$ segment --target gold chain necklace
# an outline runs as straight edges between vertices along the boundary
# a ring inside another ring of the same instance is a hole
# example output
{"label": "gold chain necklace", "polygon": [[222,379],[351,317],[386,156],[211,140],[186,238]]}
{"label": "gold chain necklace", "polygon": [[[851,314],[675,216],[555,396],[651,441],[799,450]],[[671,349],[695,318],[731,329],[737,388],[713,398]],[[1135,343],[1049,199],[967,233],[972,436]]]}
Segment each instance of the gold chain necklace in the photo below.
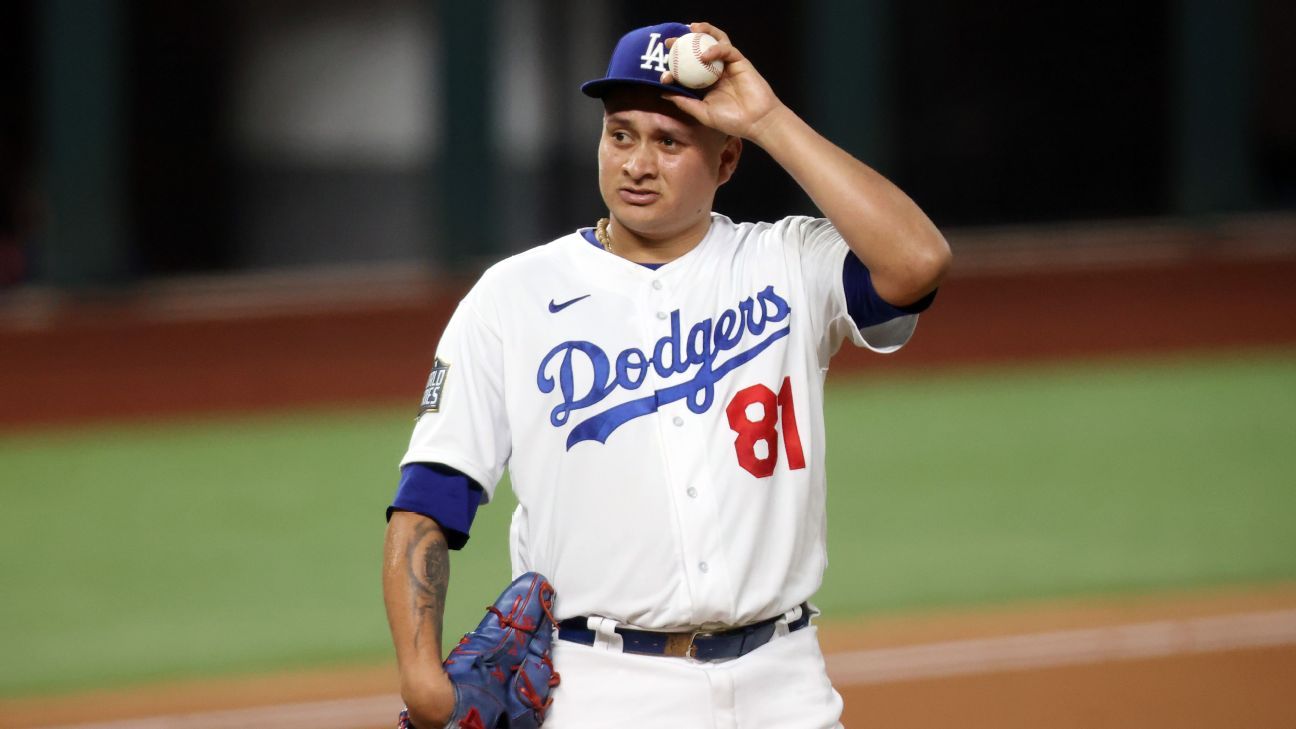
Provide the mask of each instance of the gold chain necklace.
{"label": "gold chain necklace", "polygon": [[607,252],[612,252],[612,243],[610,234],[608,228],[610,222],[609,218],[602,218],[597,221],[595,228],[595,234],[596,238],[602,245]]}

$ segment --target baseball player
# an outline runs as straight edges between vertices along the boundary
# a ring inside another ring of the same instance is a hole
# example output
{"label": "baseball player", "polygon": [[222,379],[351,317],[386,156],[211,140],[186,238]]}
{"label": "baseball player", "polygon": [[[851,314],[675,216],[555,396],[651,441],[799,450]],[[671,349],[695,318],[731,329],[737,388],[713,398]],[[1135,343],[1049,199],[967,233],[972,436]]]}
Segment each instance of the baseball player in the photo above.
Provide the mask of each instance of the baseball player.
{"label": "baseball player", "polygon": [[[540,573],[553,584],[553,690],[543,720],[546,727],[838,727],[842,702],[827,678],[809,603],[825,569],[825,445],[822,387],[831,356],[844,340],[885,353],[906,343],[951,261],[948,246],[931,221],[906,195],[872,169],[819,135],[784,104],[723,31],[706,23],[665,24],[632,30],[617,43],[605,76],[582,85],[584,94],[602,100],[603,126],[598,144],[599,186],[608,217],[492,266],[465,296],[441,336],[389,519],[383,587],[411,725],[440,728],[456,710],[456,684],[441,667],[441,617],[449,573],[447,551],[464,546],[478,505],[489,501],[506,467],[518,501],[509,532],[513,574]],[[735,173],[745,143],[758,144],[801,185],[823,216],[739,223],[711,210],[716,190]],[[692,30],[719,40],[701,59],[726,64],[718,83],[696,91],[672,83],[665,59],[672,40]]]}

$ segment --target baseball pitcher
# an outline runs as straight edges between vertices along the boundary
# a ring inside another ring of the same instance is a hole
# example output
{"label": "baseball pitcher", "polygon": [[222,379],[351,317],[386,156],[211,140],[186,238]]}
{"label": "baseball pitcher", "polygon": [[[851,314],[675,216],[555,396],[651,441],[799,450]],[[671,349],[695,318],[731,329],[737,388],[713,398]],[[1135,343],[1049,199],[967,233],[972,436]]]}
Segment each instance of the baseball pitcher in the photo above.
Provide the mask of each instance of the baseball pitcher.
{"label": "baseball pitcher", "polygon": [[[839,727],[842,701],[827,677],[810,605],[826,564],[824,381],[830,358],[844,341],[885,354],[905,345],[950,264],[949,246],[930,220],[900,189],[820,135],[786,106],[723,31],[706,23],[668,23],[630,31],[616,44],[606,74],[581,88],[602,104],[598,183],[608,216],[492,266],[464,298],[441,335],[389,518],[383,588],[401,675],[404,726],[522,727]],[[518,501],[509,533],[514,583],[443,663],[441,627],[450,551],[465,545],[478,505],[489,502],[506,467]],[[735,174],[745,144],[758,144],[805,190],[822,215],[739,223],[711,210],[716,190]],[[689,42],[694,64],[718,70],[711,86],[675,82],[673,42],[688,33],[706,34],[717,42]]]}

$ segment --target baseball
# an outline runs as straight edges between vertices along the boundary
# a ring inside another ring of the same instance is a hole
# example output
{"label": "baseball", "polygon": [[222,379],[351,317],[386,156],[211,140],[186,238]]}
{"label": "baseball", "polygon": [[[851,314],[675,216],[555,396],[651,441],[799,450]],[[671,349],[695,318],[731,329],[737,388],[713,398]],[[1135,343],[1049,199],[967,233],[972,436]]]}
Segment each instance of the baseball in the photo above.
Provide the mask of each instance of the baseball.
{"label": "baseball", "polygon": [[676,39],[671,48],[668,63],[669,69],[676,82],[688,88],[699,89],[710,86],[719,79],[723,71],[724,64],[720,59],[707,64],[702,62],[700,58],[703,52],[718,42],[714,37],[704,33],[687,33]]}

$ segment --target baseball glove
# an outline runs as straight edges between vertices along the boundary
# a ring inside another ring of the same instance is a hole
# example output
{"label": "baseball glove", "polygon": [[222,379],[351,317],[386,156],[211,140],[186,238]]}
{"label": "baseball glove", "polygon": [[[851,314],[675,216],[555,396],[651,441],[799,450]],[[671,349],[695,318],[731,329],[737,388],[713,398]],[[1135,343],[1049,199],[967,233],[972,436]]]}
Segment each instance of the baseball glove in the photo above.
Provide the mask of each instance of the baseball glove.
{"label": "baseball glove", "polygon": [[[535,729],[540,727],[552,702],[551,689],[559,684],[559,675],[553,671],[550,653],[553,630],[552,606],[556,593],[546,578],[534,571],[519,577],[503,591],[475,629],[464,636],[443,663],[455,689],[455,708],[446,729]],[[414,729],[403,710],[398,725],[398,729]]]}

